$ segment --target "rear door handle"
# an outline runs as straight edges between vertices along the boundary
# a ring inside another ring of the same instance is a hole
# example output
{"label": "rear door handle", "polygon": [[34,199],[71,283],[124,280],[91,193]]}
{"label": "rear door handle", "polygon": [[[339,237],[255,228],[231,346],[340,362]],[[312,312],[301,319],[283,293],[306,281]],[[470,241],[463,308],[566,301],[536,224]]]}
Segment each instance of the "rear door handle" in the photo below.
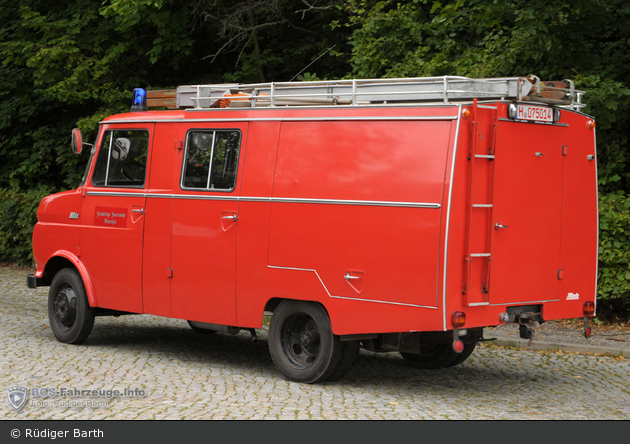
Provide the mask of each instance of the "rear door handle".
{"label": "rear door handle", "polygon": [[509,226],[498,224],[500,223],[495,223],[495,230],[498,230],[500,228],[509,228]]}

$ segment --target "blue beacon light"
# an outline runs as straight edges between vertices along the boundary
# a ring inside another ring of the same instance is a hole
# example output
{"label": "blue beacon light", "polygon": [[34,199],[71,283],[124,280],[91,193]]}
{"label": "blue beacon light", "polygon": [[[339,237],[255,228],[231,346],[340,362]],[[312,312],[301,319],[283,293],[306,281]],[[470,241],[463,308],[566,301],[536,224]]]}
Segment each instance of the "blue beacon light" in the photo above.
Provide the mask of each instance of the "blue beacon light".
{"label": "blue beacon light", "polygon": [[133,97],[131,109],[131,112],[147,111],[147,104],[146,91],[141,88],[136,88],[133,92]]}

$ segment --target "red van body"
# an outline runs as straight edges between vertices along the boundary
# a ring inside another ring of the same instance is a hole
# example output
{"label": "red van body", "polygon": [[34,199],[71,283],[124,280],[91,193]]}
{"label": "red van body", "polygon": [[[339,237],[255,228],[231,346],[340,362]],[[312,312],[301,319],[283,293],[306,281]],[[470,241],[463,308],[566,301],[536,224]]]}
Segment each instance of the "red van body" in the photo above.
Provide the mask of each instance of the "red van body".
{"label": "red van body", "polygon": [[[264,311],[273,312],[286,302],[282,316],[292,325],[277,326],[274,362],[289,379],[313,382],[344,376],[361,346],[376,351],[401,351],[411,364],[425,369],[449,366],[457,355],[482,339],[483,327],[518,321],[526,338],[539,322],[594,315],[597,269],[598,219],[595,129],[593,119],[579,111],[538,102],[500,99],[441,103],[407,103],[366,105],[236,107],[134,112],[109,117],[102,122],[83,185],[42,199],[32,240],[38,272],[29,278],[29,286],[51,285],[60,270],[72,269],[80,279],[92,314],[141,313],[188,320],[193,327],[231,332],[262,327]],[[51,286],[50,310],[60,312],[83,290],[71,284]],[[328,335],[335,344],[329,363],[312,375],[300,376],[322,357]],[[427,362],[415,358],[432,355],[437,344],[448,344],[449,360]],[[128,178],[123,165],[120,180],[114,180],[116,162],[135,163],[137,177]],[[101,182],[100,150],[114,151],[119,144],[120,154],[108,156],[106,178]],[[129,147],[141,138],[147,154],[131,161]],[[220,167],[231,183],[215,187]],[[81,307],[68,313],[79,320]],[[199,159],[213,155],[217,165]]]}

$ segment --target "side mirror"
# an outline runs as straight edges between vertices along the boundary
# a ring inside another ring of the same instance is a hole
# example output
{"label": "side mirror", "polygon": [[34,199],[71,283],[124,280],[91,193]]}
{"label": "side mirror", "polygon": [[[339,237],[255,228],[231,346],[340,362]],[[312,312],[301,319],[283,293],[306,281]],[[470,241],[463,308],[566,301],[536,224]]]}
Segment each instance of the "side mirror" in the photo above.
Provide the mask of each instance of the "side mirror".
{"label": "side mirror", "polygon": [[72,140],[71,144],[72,150],[75,154],[80,154],[82,150],[82,144],[83,146],[82,138],[82,134],[80,129],[76,128],[72,130]]}

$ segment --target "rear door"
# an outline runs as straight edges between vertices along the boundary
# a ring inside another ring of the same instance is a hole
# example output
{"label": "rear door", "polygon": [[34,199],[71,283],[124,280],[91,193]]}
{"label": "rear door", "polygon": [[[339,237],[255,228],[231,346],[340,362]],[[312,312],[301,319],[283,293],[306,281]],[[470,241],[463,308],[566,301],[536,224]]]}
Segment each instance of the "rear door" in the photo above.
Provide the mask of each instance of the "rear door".
{"label": "rear door", "polygon": [[560,261],[560,254],[563,181],[563,149],[565,142],[565,126],[501,121],[497,129],[494,165],[493,206],[491,225],[491,251],[489,295],[491,304],[508,304],[557,300],[559,287],[558,273]]}

